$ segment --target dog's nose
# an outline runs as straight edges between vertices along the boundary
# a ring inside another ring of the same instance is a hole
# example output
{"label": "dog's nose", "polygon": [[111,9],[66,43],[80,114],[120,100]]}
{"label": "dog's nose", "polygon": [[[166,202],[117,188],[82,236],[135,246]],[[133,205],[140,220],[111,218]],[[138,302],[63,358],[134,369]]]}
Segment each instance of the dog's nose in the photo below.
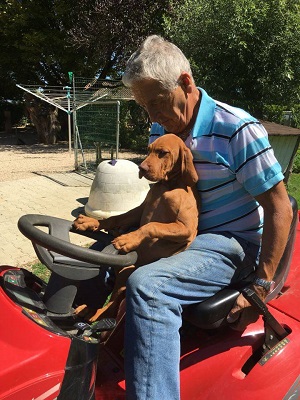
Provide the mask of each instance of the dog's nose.
{"label": "dog's nose", "polygon": [[142,162],[139,166],[139,178],[142,178],[147,171],[149,170],[148,165],[144,162]]}
{"label": "dog's nose", "polygon": [[142,162],[139,166],[140,173],[141,172],[147,172],[149,169],[148,165],[146,164],[148,163]]}

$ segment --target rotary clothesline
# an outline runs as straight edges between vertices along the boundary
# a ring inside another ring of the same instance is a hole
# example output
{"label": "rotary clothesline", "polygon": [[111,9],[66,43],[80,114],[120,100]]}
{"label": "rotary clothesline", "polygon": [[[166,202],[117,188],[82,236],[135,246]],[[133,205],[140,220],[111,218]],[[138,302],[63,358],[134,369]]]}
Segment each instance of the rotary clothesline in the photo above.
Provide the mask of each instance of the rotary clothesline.
{"label": "rotary clothesline", "polygon": [[[91,115],[91,107],[101,108],[101,104],[116,104],[118,109],[117,121],[119,121],[119,100],[132,100],[133,98],[130,89],[124,87],[121,81],[104,80],[100,80],[88,78],[76,77],[71,73],[69,73],[69,86],[52,86],[46,85],[43,87],[39,85],[31,85],[17,84],[16,86],[28,93],[67,113],[68,119],[69,152],[71,153],[72,131],[71,114],[73,119],[74,139],[74,149],[76,154],[78,143],[84,160],[84,158],[77,119],[77,111],[80,111],[81,121],[82,120],[81,109],[87,106],[87,116]],[[118,149],[118,137],[119,133],[117,128],[117,133],[116,146]],[[90,118],[93,128],[95,124],[94,118]],[[100,122],[104,125],[101,117],[97,116]],[[85,121],[85,130],[89,124]],[[76,161],[74,165],[77,165],[77,155],[75,154]]]}
{"label": "rotary clothesline", "polygon": [[[55,86],[49,86],[43,87],[36,85],[25,85],[17,84],[16,86],[23,90],[56,107],[68,113],[71,113],[91,103],[99,101],[108,95],[108,93],[102,90],[98,90],[93,93],[88,92],[84,93],[84,92],[79,95],[77,91],[68,86],[62,88]],[[74,95],[76,92],[76,98]]]}

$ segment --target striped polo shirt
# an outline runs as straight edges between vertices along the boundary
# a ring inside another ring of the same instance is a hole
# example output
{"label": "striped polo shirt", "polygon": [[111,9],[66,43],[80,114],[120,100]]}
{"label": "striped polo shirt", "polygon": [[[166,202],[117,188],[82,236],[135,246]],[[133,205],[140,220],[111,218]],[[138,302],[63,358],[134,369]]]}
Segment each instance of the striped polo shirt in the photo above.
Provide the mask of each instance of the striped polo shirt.
{"label": "striped polo shirt", "polygon": [[[259,121],[243,110],[225,104],[210,98],[203,89],[199,88],[202,95],[200,106],[194,127],[186,141],[186,145],[191,149],[195,166],[199,176],[197,187],[202,201],[199,219],[199,232],[229,232],[259,245],[261,238],[263,223],[263,210],[254,197],[265,192],[279,182],[284,179],[280,165],[276,159],[269,142],[267,132]],[[164,128],[155,122],[151,127],[149,143],[165,133]]]}

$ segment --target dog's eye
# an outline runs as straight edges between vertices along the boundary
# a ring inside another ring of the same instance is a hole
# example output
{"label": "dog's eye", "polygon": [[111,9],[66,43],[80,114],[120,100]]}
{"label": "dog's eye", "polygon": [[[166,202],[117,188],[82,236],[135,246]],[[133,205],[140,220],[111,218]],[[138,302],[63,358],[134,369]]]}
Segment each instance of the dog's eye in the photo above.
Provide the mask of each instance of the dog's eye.
{"label": "dog's eye", "polygon": [[169,151],[161,149],[157,151],[158,157],[161,158],[165,156],[169,153]]}

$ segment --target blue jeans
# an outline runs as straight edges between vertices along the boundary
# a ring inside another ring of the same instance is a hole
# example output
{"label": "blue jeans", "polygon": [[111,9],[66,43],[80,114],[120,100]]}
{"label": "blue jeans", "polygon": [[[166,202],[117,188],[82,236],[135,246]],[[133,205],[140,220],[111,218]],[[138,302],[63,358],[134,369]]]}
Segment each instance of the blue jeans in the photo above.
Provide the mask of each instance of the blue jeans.
{"label": "blue jeans", "polygon": [[219,234],[210,233],[199,235],[186,251],[139,268],[130,277],[127,284],[126,311],[125,352],[126,390],[127,400],[180,400],[179,377],[180,345],[179,329],[182,323],[181,315],[183,307],[193,303],[200,302],[213,295],[231,282],[242,279],[255,270],[259,253],[259,246],[225,233]]}

